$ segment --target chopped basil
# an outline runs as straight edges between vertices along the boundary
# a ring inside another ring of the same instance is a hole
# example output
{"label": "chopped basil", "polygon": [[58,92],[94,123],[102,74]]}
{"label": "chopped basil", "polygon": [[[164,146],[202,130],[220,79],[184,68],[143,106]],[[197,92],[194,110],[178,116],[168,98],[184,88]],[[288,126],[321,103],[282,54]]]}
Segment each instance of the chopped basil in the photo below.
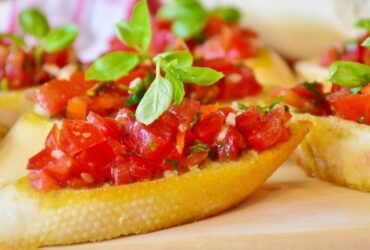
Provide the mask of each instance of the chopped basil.
{"label": "chopped basil", "polygon": [[266,106],[257,106],[258,111],[263,114],[264,113],[270,111],[276,106],[282,102],[284,98],[284,96],[280,96],[276,98],[270,105]]}
{"label": "chopped basil", "polygon": [[179,161],[168,158],[165,160],[165,161],[173,166],[174,169],[177,170],[180,164],[180,163]]}
{"label": "chopped basil", "polygon": [[360,92],[362,88],[362,86],[356,86],[358,87],[351,88],[350,91],[351,94],[356,94]]}
{"label": "chopped basil", "polygon": [[239,111],[240,110],[247,110],[248,109],[248,105],[247,107],[246,105],[241,103],[237,103]]}
{"label": "chopped basil", "polygon": [[206,152],[210,151],[210,146],[198,140],[196,140],[194,146],[193,144],[190,148],[190,154],[200,153],[202,152]]}
{"label": "chopped basil", "polygon": [[320,94],[317,89],[317,87],[316,89],[317,83],[315,82],[307,82],[303,83],[303,86],[314,95],[316,96],[320,96]]}
{"label": "chopped basil", "polygon": [[45,16],[39,10],[35,9],[26,9],[21,12],[19,16],[19,24],[22,29],[24,33],[29,34],[33,36],[38,39],[40,39],[46,36],[49,32],[50,28],[47,20]]}

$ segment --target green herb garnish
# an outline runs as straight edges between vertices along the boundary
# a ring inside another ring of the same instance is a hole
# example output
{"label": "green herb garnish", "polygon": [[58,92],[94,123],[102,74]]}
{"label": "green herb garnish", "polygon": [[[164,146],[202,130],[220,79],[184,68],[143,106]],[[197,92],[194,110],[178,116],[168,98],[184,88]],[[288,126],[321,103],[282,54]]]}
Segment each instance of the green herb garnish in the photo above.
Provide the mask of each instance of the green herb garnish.
{"label": "green herb garnish", "polygon": [[320,94],[317,89],[317,87],[316,89],[317,83],[315,82],[307,82],[303,83],[303,86],[314,95],[316,96],[320,96]]}
{"label": "green herb garnish", "polygon": [[370,66],[356,62],[338,61],[331,64],[329,71],[330,81],[343,86],[359,86],[370,82]]}
{"label": "green herb garnish", "polygon": [[239,111],[240,110],[247,110],[248,109],[248,105],[247,107],[246,105],[241,103],[237,103]]}
{"label": "green herb garnish", "polygon": [[137,54],[127,52],[117,51],[105,55],[97,60],[90,66],[86,72],[86,80],[96,80],[105,82],[109,81],[113,81],[118,79],[124,75],[129,72],[137,66],[139,62],[139,58]]}
{"label": "green herb garnish", "polygon": [[[154,60],[156,63],[156,78],[147,91],[138,106],[136,112],[136,116],[139,121],[147,125],[151,123],[167,110],[173,98],[175,104],[181,104],[185,94],[184,87],[184,83],[193,83],[207,86],[216,82],[223,77],[223,74],[214,70],[209,68],[196,67],[190,66],[193,61],[188,59],[192,56],[190,52],[185,51],[180,53],[179,52],[165,53],[158,55]],[[165,74],[164,78],[162,75],[162,70]]]}
{"label": "green herb garnish", "polygon": [[128,46],[136,50],[145,57],[151,41],[152,32],[151,34],[151,26],[149,10],[147,4],[146,0],[142,0],[136,4],[134,8],[132,16],[130,21],[123,20],[116,25],[116,35],[118,39]]}
{"label": "green herb garnish", "polygon": [[[38,57],[44,51],[52,53],[60,51],[70,46],[74,41],[78,35],[78,30],[76,26],[71,24],[67,24],[59,27],[53,30],[51,30],[47,19],[39,10],[35,9],[26,9],[21,12],[19,16],[19,23],[24,33],[32,36],[36,38],[37,42],[35,50],[38,51],[35,56]],[[13,41],[24,46],[24,42],[18,38],[13,37]]]}
{"label": "green herb garnish", "polygon": [[356,26],[360,28],[362,28],[368,31],[369,33],[370,31],[370,19],[368,18],[363,18],[365,19],[361,19],[356,22]]}
{"label": "green herb garnish", "polygon": [[361,44],[362,46],[367,48],[370,49],[370,37],[369,37]]}
{"label": "green herb garnish", "polygon": [[356,86],[358,87],[354,87],[350,89],[350,93],[352,94],[356,94],[360,92],[363,86]]}
{"label": "green herb garnish", "polygon": [[270,105],[266,106],[257,106],[258,111],[262,114],[266,113],[266,112],[270,111],[276,106],[282,102],[284,98],[284,96],[280,96],[276,98]]}
{"label": "green herb garnish", "polygon": [[0,38],[9,39],[12,43],[14,45],[18,47],[25,47],[26,45],[26,43],[24,39],[23,38],[23,37],[12,34],[4,33],[0,33]]}
{"label": "green herb garnish", "polygon": [[210,150],[210,146],[198,140],[196,140],[194,146],[193,144],[190,148],[190,154],[192,154],[204,152],[209,152]]}
{"label": "green herb garnish", "polygon": [[237,22],[240,18],[240,13],[237,9],[230,7],[223,7],[208,11],[196,0],[176,0],[174,4],[175,5],[163,7],[159,10],[158,15],[160,18],[169,19],[173,19],[172,30],[177,36],[183,38],[187,39],[196,37],[201,34],[205,27],[207,23],[209,15],[214,14],[218,15],[222,18],[227,22]]}
{"label": "green herb garnish", "polygon": [[173,166],[174,169],[177,170],[180,164],[180,162],[169,158],[168,157],[165,161]]}

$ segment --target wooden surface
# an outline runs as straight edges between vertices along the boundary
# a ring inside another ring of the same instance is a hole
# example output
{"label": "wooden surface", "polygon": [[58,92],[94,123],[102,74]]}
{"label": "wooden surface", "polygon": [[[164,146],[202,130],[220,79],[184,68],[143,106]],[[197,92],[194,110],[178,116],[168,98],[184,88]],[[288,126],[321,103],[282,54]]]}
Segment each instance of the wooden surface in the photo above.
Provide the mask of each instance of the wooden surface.
{"label": "wooden surface", "polygon": [[339,187],[307,177],[292,162],[288,162],[274,174],[270,180],[257,191],[254,195],[239,206],[223,214],[197,222],[148,234],[126,237],[103,242],[75,245],[64,247],[52,247],[46,249],[62,250],[135,249],[236,249],[326,249],[370,249],[370,194]]}

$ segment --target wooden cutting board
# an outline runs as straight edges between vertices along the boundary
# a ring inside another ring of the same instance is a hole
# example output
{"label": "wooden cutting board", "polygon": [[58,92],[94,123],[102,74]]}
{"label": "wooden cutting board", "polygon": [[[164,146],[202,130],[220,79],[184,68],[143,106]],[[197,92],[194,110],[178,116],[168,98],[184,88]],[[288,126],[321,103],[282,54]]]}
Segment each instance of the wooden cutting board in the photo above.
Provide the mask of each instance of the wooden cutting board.
{"label": "wooden cutting board", "polygon": [[306,177],[292,162],[288,162],[281,168],[251,197],[239,206],[223,214],[197,222],[143,235],[131,236],[103,242],[75,245],[64,247],[51,247],[46,249],[60,250],[141,249],[243,249],[247,248],[254,249],[370,249],[370,194],[339,187],[311,178]]}

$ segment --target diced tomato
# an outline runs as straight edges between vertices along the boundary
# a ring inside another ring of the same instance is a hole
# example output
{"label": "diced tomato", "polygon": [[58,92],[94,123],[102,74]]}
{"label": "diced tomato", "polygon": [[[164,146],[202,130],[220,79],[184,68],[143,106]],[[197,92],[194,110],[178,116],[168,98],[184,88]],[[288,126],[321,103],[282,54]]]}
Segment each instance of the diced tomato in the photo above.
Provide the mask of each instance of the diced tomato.
{"label": "diced tomato", "polygon": [[59,188],[60,187],[57,182],[56,180],[51,177],[46,173],[41,170],[37,170],[39,171],[31,171],[29,172],[29,176],[30,182],[33,188],[40,191],[48,191]]}
{"label": "diced tomato", "polygon": [[[225,75],[218,83],[208,87],[196,86],[192,87],[192,93],[191,97],[201,100],[210,100],[212,101],[216,99],[221,100],[233,100],[243,98],[249,96],[256,95],[262,91],[262,87],[257,81],[252,70],[243,64],[239,64],[233,63],[224,59],[213,59],[211,60],[201,60],[197,62],[197,65],[204,67],[209,67],[221,72]],[[214,96],[209,96],[211,92]]]}
{"label": "diced tomato", "polygon": [[120,156],[121,157],[114,158],[116,159],[112,162],[110,167],[111,171],[111,178],[114,185],[121,185],[126,184],[133,183],[135,180],[132,174],[131,173],[131,163],[128,157],[124,157]]}
{"label": "diced tomato", "polygon": [[197,135],[198,138],[202,141],[210,145],[212,145],[215,141],[223,126],[225,122],[225,117],[223,113],[218,111],[209,114],[197,124],[194,127],[194,131]]}
{"label": "diced tomato", "polygon": [[178,120],[180,125],[185,126],[187,129],[190,125],[196,118],[197,113],[200,107],[200,103],[198,101],[189,99],[186,98],[182,103],[181,105],[177,106],[172,106],[169,110],[170,113],[174,115]]}
{"label": "diced tomato", "polygon": [[45,143],[45,147],[51,149],[58,149],[59,147],[60,131],[57,125],[58,124],[54,124],[46,139]]}
{"label": "diced tomato", "polygon": [[129,141],[133,147],[134,151],[135,151],[142,156],[148,159],[152,160],[158,157],[162,152],[166,145],[166,141],[156,133],[154,129],[149,126],[147,126],[136,121],[132,128],[129,132]]}
{"label": "diced tomato", "polygon": [[261,115],[257,108],[255,106],[251,106],[244,112],[236,117],[236,126],[238,129],[242,134],[247,133],[254,127],[259,123]]}
{"label": "diced tomato", "polygon": [[76,84],[72,81],[60,80],[53,80],[37,88],[34,92],[27,96],[30,100],[39,105],[47,112],[51,115],[55,115],[61,112],[66,109],[67,104],[70,99],[76,96],[84,95],[88,89],[92,88],[95,83],[91,81],[80,83],[82,84]]}
{"label": "diced tomato", "polygon": [[191,154],[185,158],[181,161],[181,166],[183,166],[187,168],[190,167],[194,166],[198,166],[208,157],[208,153],[210,152],[199,152],[197,153]]}
{"label": "diced tomato", "polygon": [[59,67],[62,67],[68,64],[70,55],[71,55],[71,48],[67,48],[65,49],[57,52],[51,53],[44,53],[43,56],[42,60],[44,64],[51,64],[55,65]]}
{"label": "diced tomato", "polygon": [[59,146],[61,150],[71,156],[73,156],[82,151],[88,148],[103,142],[107,139],[104,135],[102,131],[101,131],[95,126],[86,122],[77,120],[64,120],[61,128],[60,135],[60,144]]}
{"label": "diced tomato", "polygon": [[72,99],[68,100],[66,112],[66,118],[69,119],[78,119],[83,120],[86,118],[88,110],[87,99],[86,97],[73,97]]}
{"label": "diced tomato", "polygon": [[[227,25],[223,25],[217,34],[211,36],[203,43],[195,47],[193,51],[194,55],[198,58],[212,59],[223,58],[227,60],[235,61],[242,60],[256,56],[257,52],[257,47],[255,44],[255,38],[257,37],[250,35],[255,33],[246,31],[239,27]],[[208,27],[209,32],[213,33],[218,29],[212,26],[212,29]]]}
{"label": "diced tomato", "polygon": [[331,105],[335,111],[337,115],[345,119],[370,125],[370,94],[352,94],[348,93],[344,92],[333,94],[329,97],[329,101]]}
{"label": "diced tomato", "polygon": [[150,180],[152,177],[154,173],[155,166],[149,161],[139,156],[132,155],[131,157],[130,155],[130,171],[135,179],[136,180],[140,181],[141,180]]}
{"label": "diced tomato", "polygon": [[76,161],[80,164],[73,171],[81,174],[85,173],[90,175],[93,179],[93,183],[100,183],[104,182],[110,178],[111,171],[109,167],[109,163],[113,161],[117,155],[115,153],[112,147],[106,142],[101,143],[97,144],[86,149],[82,151],[75,156]]}
{"label": "diced tomato", "polygon": [[240,154],[241,150],[245,149],[247,145],[245,140],[244,138],[238,131],[235,127],[231,126],[227,127],[227,132],[225,137],[223,140],[216,143],[216,147],[219,159],[227,159],[236,160]]}
{"label": "diced tomato", "polygon": [[119,130],[118,125],[114,119],[110,118],[105,118],[96,114],[92,112],[90,112],[86,119],[88,123],[95,125],[104,135],[106,137],[110,137],[114,139],[118,140],[119,136]]}
{"label": "diced tomato", "polygon": [[265,150],[273,146],[280,141],[282,136],[286,136],[285,132],[284,130],[288,129],[285,124],[285,123],[290,117],[286,115],[282,108],[277,108],[269,112],[265,115],[262,121],[258,123],[258,126],[254,127],[250,130],[244,133],[244,136],[248,144],[253,148],[259,151]]}
{"label": "diced tomato", "polygon": [[111,94],[105,93],[105,94],[94,96],[90,98],[88,106],[89,106],[89,110],[96,113],[100,115],[106,116],[114,114],[121,108],[124,106],[125,100],[123,96],[118,94]]}

